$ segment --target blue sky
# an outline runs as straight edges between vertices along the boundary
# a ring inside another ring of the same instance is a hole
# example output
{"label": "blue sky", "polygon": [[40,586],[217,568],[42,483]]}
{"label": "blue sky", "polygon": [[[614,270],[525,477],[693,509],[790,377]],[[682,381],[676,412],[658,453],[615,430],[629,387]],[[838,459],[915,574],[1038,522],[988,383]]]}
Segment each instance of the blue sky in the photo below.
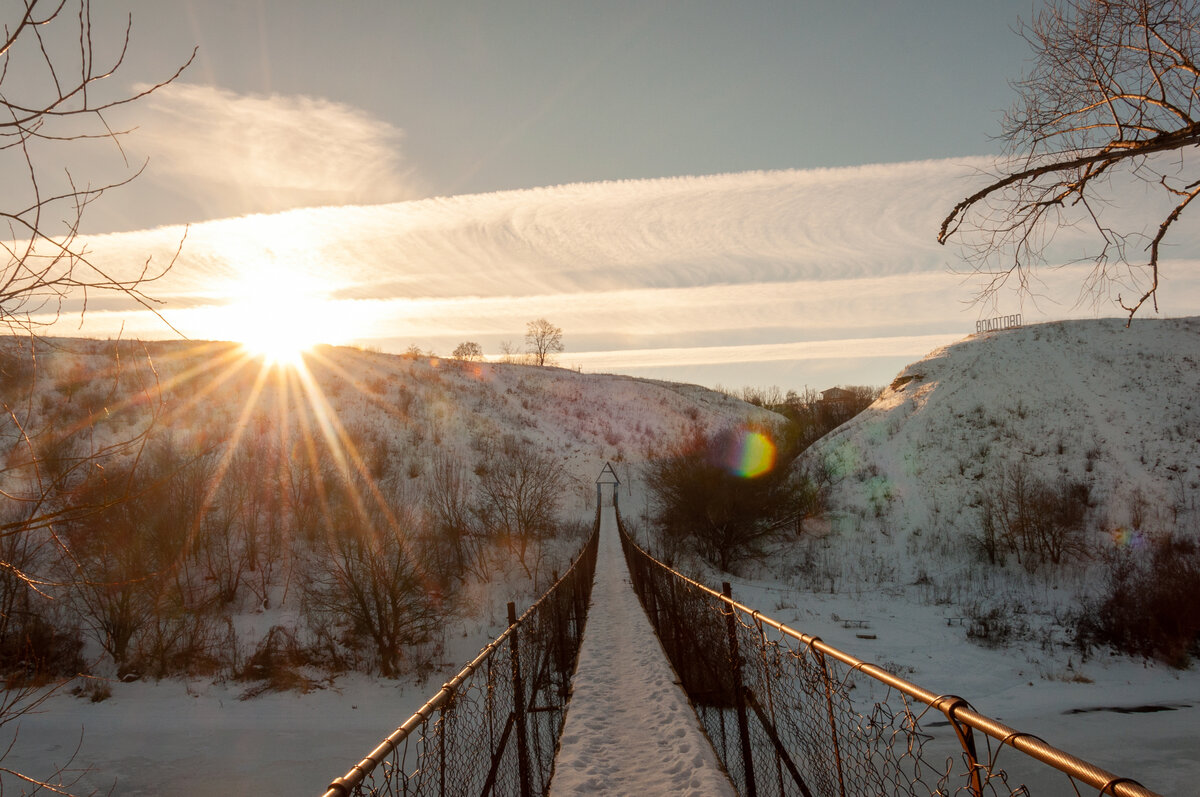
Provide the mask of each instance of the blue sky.
{"label": "blue sky", "polygon": [[[1080,266],[1044,272],[1034,300],[1005,292],[987,306],[971,304],[977,286],[962,276],[962,252],[933,241],[942,215],[975,187],[1001,147],[994,139],[1028,51],[1013,29],[1038,6],[1029,2],[673,2],[318,2],[314,0],[114,0],[96,9],[98,40],[116,37],[126,9],[134,14],[131,49],[113,91],[163,77],[199,45],[197,60],[178,82],[113,115],[131,163],[149,163],[136,182],[90,207],[84,226],[97,260],[114,269],[168,257],[191,224],[179,264],[154,290],[166,318],[191,337],[234,336],[250,307],[281,325],[300,323],[332,340],[402,351],[412,345],[446,354],[461,340],[476,340],[493,355],[504,342],[520,345],[526,320],[546,316],[566,332],[563,365],[734,387],[747,384],[795,387],[887,382],[902,366],[967,333],[981,315],[1021,312],[1028,321],[1117,314],[1111,301],[1079,301]],[[1200,313],[1197,231],[1181,230],[1168,257],[1190,266],[1169,269],[1164,315]],[[92,305],[85,327],[65,323],[62,333],[170,335],[153,316]],[[99,176],[122,173],[110,151],[77,160],[72,168]],[[1052,263],[1078,258],[1078,235],[1056,237]],[[1144,210],[1135,197],[1110,212],[1136,215]]]}
{"label": "blue sky", "polygon": [[[1012,102],[1008,81],[1019,77],[1027,47],[1011,30],[1031,2],[590,2],[460,2],[456,1],[328,3],[323,0],[119,0],[108,5],[134,13],[133,47],[123,77],[147,80],[166,73],[198,43],[200,54],[182,81],[258,98],[313,97],[343,105],[374,121],[379,138],[396,148],[397,197],[463,194],[580,182],[778,169],[844,166],[984,154],[995,151],[1000,112]],[[221,216],[220,204],[189,201],[186,187],[156,178],[154,169],[138,193],[162,192],[134,216],[96,207],[89,229],[126,229]]]}

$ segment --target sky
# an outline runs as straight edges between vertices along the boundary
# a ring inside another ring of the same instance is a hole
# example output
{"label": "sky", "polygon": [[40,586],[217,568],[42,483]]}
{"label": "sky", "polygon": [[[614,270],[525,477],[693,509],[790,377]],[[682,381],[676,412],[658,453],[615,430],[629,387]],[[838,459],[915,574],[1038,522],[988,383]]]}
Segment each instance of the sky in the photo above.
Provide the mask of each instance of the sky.
{"label": "sky", "polygon": [[[1111,301],[1079,303],[1079,266],[1046,273],[1036,301],[1010,293],[978,306],[959,251],[934,242],[940,218],[976,185],[1002,146],[995,137],[1027,58],[1027,46],[1012,30],[1039,5],[1031,2],[519,2],[318,2],[314,0],[111,0],[93,9],[93,39],[113,54],[131,13],[130,49],[105,91],[134,92],[168,76],[198,47],[196,58],[176,82],[110,114],[112,129],[130,130],[117,153],[108,141],[45,154],[96,185],[146,165],[137,179],[88,207],[82,226],[95,260],[111,271],[164,263],[184,241],[174,269],[146,291],[160,301],[161,318],[90,297],[86,317],[68,313],[54,331],[64,334],[237,337],[250,325],[399,352],[413,346],[445,355],[466,339],[495,355],[505,343],[522,346],[525,322],[542,316],[564,329],[562,366],[732,387],[778,385],[786,389],[885,383],[908,362],[969,333],[980,316],[1020,312],[1027,321],[1116,314]],[[1165,316],[1200,313],[1200,284],[1182,267],[1171,271]],[[1186,264],[1200,258],[1195,232],[1185,232],[1168,257]],[[1055,239],[1061,262],[1073,260],[1075,236]]]}

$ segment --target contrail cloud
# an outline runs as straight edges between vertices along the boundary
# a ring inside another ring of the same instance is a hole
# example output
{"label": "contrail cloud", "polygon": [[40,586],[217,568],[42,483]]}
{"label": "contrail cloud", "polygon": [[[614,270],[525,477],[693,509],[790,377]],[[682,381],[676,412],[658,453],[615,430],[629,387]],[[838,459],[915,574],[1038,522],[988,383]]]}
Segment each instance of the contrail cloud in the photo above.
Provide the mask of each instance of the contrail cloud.
{"label": "contrail cloud", "polygon": [[[879,383],[929,348],[969,333],[979,315],[1021,312],[1028,322],[1096,312],[1077,300],[1081,265],[1044,270],[1032,303],[1002,295],[1003,306],[972,306],[977,286],[953,272],[965,268],[961,251],[936,245],[935,232],[947,208],[979,184],[992,159],[969,158],[820,170],[763,172],[572,185],[371,205],[309,208],[193,224],[176,267],[152,287],[165,319],[192,338],[221,338],[220,308],[246,298],[236,293],[249,276],[266,272],[310,287],[330,310],[312,323],[330,322],[330,342],[353,342],[400,351],[412,345],[446,354],[461,340],[474,340],[494,354],[504,342],[520,347],[526,321],[545,316],[565,331],[564,364],[608,370],[660,368],[669,377],[682,364],[704,364],[694,377],[719,381],[721,363],[736,364],[747,377],[768,383],[782,361],[823,362],[819,379]],[[169,228],[89,237],[87,245],[95,261],[116,272],[140,266],[148,255],[164,263],[179,244],[182,228]],[[169,337],[161,322],[134,308],[109,307],[86,315],[85,334],[112,334],[114,325],[142,337]],[[1166,265],[1172,315],[1200,312],[1197,270]],[[1191,228],[1174,239],[1175,253],[1196,253],[1200,232]],[[1084,233],[1067,228],[1054,241],[1056,251],[1069,251]],[[808,378],[792,367],[789,379]]]}

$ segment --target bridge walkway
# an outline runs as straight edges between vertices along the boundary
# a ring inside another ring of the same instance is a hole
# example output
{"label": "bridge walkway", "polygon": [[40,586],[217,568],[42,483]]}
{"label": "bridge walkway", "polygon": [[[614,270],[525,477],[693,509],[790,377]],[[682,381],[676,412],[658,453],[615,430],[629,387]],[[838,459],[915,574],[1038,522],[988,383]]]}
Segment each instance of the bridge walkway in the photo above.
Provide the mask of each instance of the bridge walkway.
{"label": "bridge walkway", "polygon": [[602,509],[599,551],[591,602],[550,789],[552,797],[592,793],[635,795],[667,794],[718,797],[736,795],[692,709],[633,590],[617,532],[615,510],[609,505]]}

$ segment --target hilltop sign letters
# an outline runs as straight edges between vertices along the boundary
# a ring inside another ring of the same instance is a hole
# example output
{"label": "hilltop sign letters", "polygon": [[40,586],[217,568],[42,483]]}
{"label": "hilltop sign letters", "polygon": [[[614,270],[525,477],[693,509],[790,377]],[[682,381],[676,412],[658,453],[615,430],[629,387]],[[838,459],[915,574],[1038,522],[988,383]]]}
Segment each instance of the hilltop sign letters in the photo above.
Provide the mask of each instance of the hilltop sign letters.
{"label": "hilltop sign letters", "polygon": [[1020,327],[1022,324],[1022,319],[1021,314],[999,316],[989,319],[980,320],[976,322],[976,333],[995,331]]}

